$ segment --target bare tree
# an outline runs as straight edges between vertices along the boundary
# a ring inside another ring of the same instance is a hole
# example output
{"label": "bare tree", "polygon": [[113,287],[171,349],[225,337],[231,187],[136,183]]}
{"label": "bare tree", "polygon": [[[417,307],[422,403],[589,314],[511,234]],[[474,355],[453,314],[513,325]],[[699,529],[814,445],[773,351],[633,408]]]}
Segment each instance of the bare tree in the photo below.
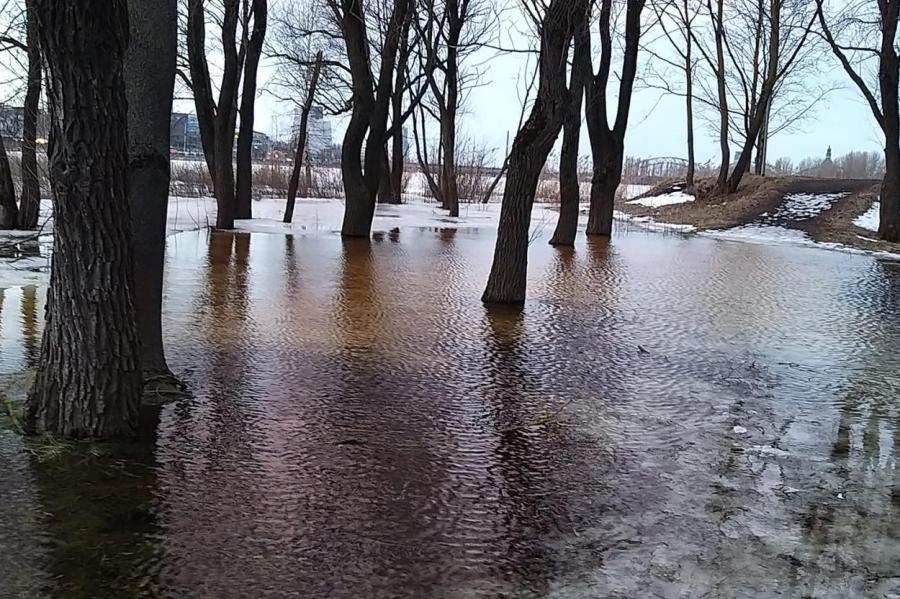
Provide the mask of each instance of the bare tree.
{"label": "bare tree", "polygon": [[[764,6],[764,0],[755,0],[758,6],[756,20],[752,22],[758,32],[753,35],[754,48],[749,58],[751,75],[749,81],[745,75],[741,79],[741,88],[745,97],[746,115],[746,132],[742,149],[728,182],[728,190],[733,193],[738,187],[742,178],[751,165],[752,153],[771,114],[772,105],[779,88],[793,71],[806,46],[816,12],[807,9],[808,3],[803,0],[769,0],[768,5]],[[735,65],[740,64],[735,47],[741,48],[748,44],[729,44],[729,52]],[[765,40],[769,41],[767,49],[763,50]]]}
{"label": "bare tree", "polygon": [[[242,88],[239,113],[240,122],[237,140],[236,167],[235,219],[252,219],[252,156],[257,88],[258,68],[262,55],[267,26],[268,8],[268,0],[244,0],[244,13],[242,21],[244,36],[250,31],[249,37],[243,44],[245,51],[243,62]],[[252,19],[252,31],[249,24]]]}
{"label": "bare tree", "polygon": [[130,26],[129,44],[125,64],[125,79],[128,104],[128,139],[129,156],[128,189],[135,268],[142,275],[135,279],[135,302],[138,330],[141,342],[142,368],[146,379],[172,376],[164,355],[161,318],[166,223],[170,175],[169,153],[170,141],[170,118],[172,109],[177,47],[177,0],[127,0]]}
{"label": "bare tree", "polygon": [[[36,153],[37,125],[41,84],[41,57],[36,28],[37,24],[33,0],[24,0],[17,2],[6,0],[0,4],[0,52],[7,55],[3,63],[10,70],[9,74],[16,83],[23,74],[25,78],[21,165],[21,195],[17,205],[11,175],[11,169],[5,147],[0,147],[0,228],[33,229],[37,227],[40,199],[40,192]],[[19,91],[15,90],[12,95],[19,96]]]}
{"label": "bare tree", "polygon": [[[836,14],[826,14],[822,0],[816,0],[818,20],[827,43],[847,74],[866,100],[885,137],[885,173],[882,182],[879,227],[879,236],[886,241],[900,242],[900,107],[898,103],[898,87],[900,83],[900,61],[897,49],[898,16],[900,16],[900,3],[895,0],[853,0]],[[873,61],[877,62],[877,85],[867,77],[866,67]]]}
{"label": "bare tree", "polygon": [[298,132],[293,166],[288,188],[288,193],[283,222],[288,223],[292,222],[294,207],[299,184],[300,172],[304,161],[305,149],[307,145],[307,135],[309,115],[313,105],[315,98],[323,62],[323,53],[318,51],[307,88],[306,98],[302,108],[300,125]]}
{"label": "bare tree", "polygon": [[578,153],[582,120],[582,108],[586,85],[591,77],[590,60],[589,25],[587,17],[575,35],[572,66],[570,72],[570,81],[569,85],[570,101],[563,123],[563,140],[560,152],[559,183],[560,212],[556,228],[550,241],[551,245],[568,246],[574,245],[577,230],[580,199],[580,187],[578,175]]}
{"label": "bare tree", "polygon": [[138,423],[141,382],[140,352],[133,299],[133,265],[127,195],[128,154],[127,139],[127,106],[123,68],[128,37],[128,18],[125,0],[36,0],[39,36],[47,66],[51,130],[49,156],[56,225],[46,317],[36,377],[26,403],[26,427],[33,433],[52,433],[70,437],[111,437],[134,434]]}
{"label": "bare tree", "polygon": [[627,126],[636,71],[641,33],[641,15],[646,0],[627,0],[626,6],[623,59],[619,85],[617,110],[614,125],[610,128],[607,111],[607,97],[612,57],[612,0],[601,0],[599,29],[601,50],[599,67],[586,89],[586,106],[585,111],[593,158],[593,171],[587,234],[609,236],[612,230],[614,200],[616,192],[621,181],[624,156],[624,139]]}
{"label": "bare tree", "polygon": [[538,32],[540,41],[538,92],[530,116],[517,134],[509,155],[509,166],[501,210],[497,240],[490,274],[482,300],[486,303],[521,304],[525,301],[530,218],[539,176],[560,130],[567,110],[571,102],[566,84],[566,70],[568,50],[575,31],[581,27],[588,14],[588,0],[553,0],[547,5],[538,0],[525,3],[525,8]]}
{"label": "bare tree", "polygon": [[25,0],[26,14],[27,78],[23,115],[23,130],[21,167],[22,185],[18,223],[19,229],[35,229],[38,224],[40,204],[40,189],[36,150],[37,150],[37,131],[42,79],[42,63],[38,32],[37,14],[34,0]]}
{"label": "bare tree", "polygon": [[377,77],[373,75],[372,50],[364,0],[328,0],[345,42],[347,60],[351,71],[352,93],[352,109],[342,148],[342,170],[346,200],[345,212],[342,227],[342,235],[348,237],[369,237],[384,157],[392,85],[403,24],[411,7],[411,0],[392,0],[390,12],[385,22],[384,39],[377,63]]}
{"label": "bare tree", "polygon": [[694,135],[694,82],[697,63],[697,58],[694,53],[694,23],[700,12],[701,4],[695,0],[660,0],[651,3],[664,40],[668,48],[676,54],[675,58],[671,58],[664,52],[658,52],[647,46],[642,46],[651,56],[650,69],[657,63],[673,68],[680,72],[684,85],[683,90],[674,88],[667,72],[654,70],[647,79],[652,79],[651,86],[684,97],[686,110],[686,137],[687,155],[686,186],[691,189],[694,185],[696,166]]}
{"label": "bare tree", "polygon": [[223,0],[223,16],[221,24],[223,60],[224,64],[219,90],[218,102],[214,101],[206,50],[206,21],[205,0],[188,0],[187,25],[187,51],[190,70],[190,79],[204,153],[213,184],[217,205],[216,227],[220,229],[233,229],[235,217],[235,181],[232,157],[234,146],[234,134],[237,116],[237,94],[240,75],[240,59],[237,46],[237,29],[239,18],[239,0]]}

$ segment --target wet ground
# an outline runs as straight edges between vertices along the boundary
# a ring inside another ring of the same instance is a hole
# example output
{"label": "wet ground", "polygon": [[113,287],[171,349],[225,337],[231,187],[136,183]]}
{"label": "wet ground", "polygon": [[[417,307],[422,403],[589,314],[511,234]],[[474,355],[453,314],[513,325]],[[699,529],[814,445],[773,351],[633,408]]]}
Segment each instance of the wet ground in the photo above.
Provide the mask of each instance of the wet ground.
{"label": "wet ground", "polygon": [[[494,235],[491,230],[402,228],[366,242],[342,242],[338,236],[185,233],[169,239],[165,315],[170,365],[191,386],[193,396],[146,412],[142,442],[126,447],[91,448],[49,457],[0,430],[0,597],[900,597],[900,268],[868,257],[806,248],[621,231],[610,244],[580,241],[574,252],[554,250],[541,237],[531,245],[529,300],[522,312],[488,312],[478,301],[489,267]],[[0,290],[0,374],[18,373],[34,362],[44,289],[28,286]]]}

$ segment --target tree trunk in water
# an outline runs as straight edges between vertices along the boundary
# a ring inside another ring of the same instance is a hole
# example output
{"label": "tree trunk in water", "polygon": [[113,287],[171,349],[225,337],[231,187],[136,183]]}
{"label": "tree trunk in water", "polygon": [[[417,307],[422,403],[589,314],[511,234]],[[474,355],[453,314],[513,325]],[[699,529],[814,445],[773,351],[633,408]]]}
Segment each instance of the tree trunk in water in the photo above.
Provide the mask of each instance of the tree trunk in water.
{"label": "tree trunk in water", "polygon": [[1,135],[0,138],[0,229],[12,229],[16,227],[18,222],[18,209],[15,194],[15,190],[12,179],[9,160]]}
{"label": "tree trunk in water", "polygon": [[497,238],[491,271],[482,299],[486,303],[509,304],[521,304],[525,302],[530,219],[540,172],[559,133],[569,102],[566,86],[566,57],[573,32],[587,16],[587,4],[581,0],[552,0],[547,8],[541,30],[538,92],[529,118],[517,134],[509,155],[509,166],[502,204]]}
{"label": "tree trunk in water", "polygon": [[127,110],[123,66],[128,34],[128,17],[124,0],[36,0],[41,45],[47,65],[52,129],[49,150],[50,174],[56,224],[46,320],[36,378],[26,404],[26,424],[31,433],[53,433],[73,438],[133,435],[138,425],[141,379],[140,351],[133,299],[133,269],[127,189],[128,156],[127,137]]}
{"label": "tree trunk in water", "polygon": [[125,65],[125,78],[128,107],[129,160],[128,189],[135,270],[140,276],[135,278],[134,297],[142,355],[142,366],[145,377],[171,376],[164,354],[161,318],[166,222],[170,175],[169,165],[170,121],[173,99],[177,41],[177,0],[128,0],[130,35]]}
{"label": "tree trunk in water", "polygon": [[624,151],[623,142],[616,138],[611,137],[604,140],[598,148],[593,150],[594,160],[591,187],[590,207],[586,231],[587,235],[611,236],[612,232],[614,207],[615,198],[621,179]]}
{"label": "tree trunk in water", "polygon": [[[309,114],[313,105],[322,65],[323,53],[318,51],[314,65],[301,115],[300,127],[298,133],[297,144],[291,176],[289,183],[287,200],[283,222],[292,223],[293,214],[299,183],[300,172],[303,165],[308,133],[308,126]],[[307,178],[309,178],[309,167],[307,159]],[[307,181],[307,194],[309,186],[309,181]]]}
{"label": "tree trunk in water", "polygon": [[214,183],[217,208],[216,229],[234,229],[235,211],[235,183],[233,157],[234,141],[235,105],[240,65],[235,44],[238,18],[238,0],[226,0],[225,4],[222,31],[224,62],[222,82],[215,120],[215,170]]}
{"label": "tree trunk in water", "polygon": [[560,212],[556,228],[550,241],[550,245],[563,246],[573,246],[577,232],[580,198],[580,186],[578,176],[578,153],[580,136],[582,105],[586,80],[590,75],[586,68],[590,63],[590,49],[587,38],[589,32],[582,30],[575,36],[574,47],[574,57],[571,69],[569,90],[571,97],[563,125],[563,140],[560,152],[559,183],[560,203]]}
{"label": "tree trunk in water", "polygon": [[235,219],[252,219],[252,153],[258,66],[261,58],[267,25],[267,0],[253,0],[253,29],[248,43],[244,69],[240,111],[240,125],[238,135],[236,160],[237,164],[235,206]]}
{"label": "tree trunk in water", "polygon": [[22,187],[18,223],[19,229],[35,229],[38,224],[41,194],[38,171],[36,152],[37,126],[42,81],[41,62],[41,55],[35,10],[34,0],[26,0],[26,21],[27,27],[26,42],[28,49],[28,76],[23,115],[23,132],[21,166]]}

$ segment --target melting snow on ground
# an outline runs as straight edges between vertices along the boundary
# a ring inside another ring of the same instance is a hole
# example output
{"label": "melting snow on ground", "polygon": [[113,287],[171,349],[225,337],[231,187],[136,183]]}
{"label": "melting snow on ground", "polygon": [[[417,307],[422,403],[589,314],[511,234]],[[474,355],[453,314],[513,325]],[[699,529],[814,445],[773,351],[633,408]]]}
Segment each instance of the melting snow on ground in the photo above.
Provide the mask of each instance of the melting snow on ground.
{"label": "melting snow on ground", "polygon": [[782,204],[771,214],[764,215],[763,222],[771,224],[780,224],[786,221],[807,221],[812,219],[831,208],[834,202],[848,195],[847,193],[815,194],[797,193],[786,195]]}
{"label": "melting snow on ground", "polygon": [[627,202],[628,204],[644,206],[645,207],[654,208],[691,202],[695,200],[694,196],[679,190],[656,196],[641,198]]}
{"label": "melting snow on ground", "polygon": [[648,216],[637,216],[616,210],[613,215],[616,220],[634,224],[644,229],[655,231],[669,232],[690,233],[696,230],[695,226],[688,224],[682,224],[659,222]]}
{"label": "melting snow on ground", "polygon": [[865,213],[856,218],[853,222],[855,226],[875,232],[877,232],[879,227],[880,201],[876,201]]}

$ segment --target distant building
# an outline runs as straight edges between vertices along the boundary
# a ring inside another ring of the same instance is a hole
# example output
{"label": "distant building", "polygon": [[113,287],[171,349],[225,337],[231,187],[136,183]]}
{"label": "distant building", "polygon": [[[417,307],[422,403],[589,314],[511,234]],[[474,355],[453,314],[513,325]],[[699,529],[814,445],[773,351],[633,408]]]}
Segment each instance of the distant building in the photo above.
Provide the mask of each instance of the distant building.
{"label": "distant building", "polygon": [[825,160],[820,164],[819,171],[819,176],[829,178],[837,177],[837,168],[832,159],[832,148],[829,146],[827,150]]}
{"label": "distant building", "polygon": [[[324,112],[321,107],[312,107],[310,111],[307,126],[307,152],[311,162],[318,164],[327,162],[332,153],[333,143],[331,122],[325,118]],[[294,117],[294,138],[298,134],[303,111],[297,110]]]}
{"label": "distant building", "polygon": [[173,152],[185,154],[202,154],[203,150],[200,132],[199,122],[196,115],[191,113],[177,113],[173,112],[170,121],[170,147]]}
{"label": "distant building", "polygon": [[252,159],[265,159],[273,148],[273,145],[268,135],[261,132],[254,131],[253,134],[251,153]]}
{"label": "distant building", "polygon": [[[21,141],[23,136],[24,118],[24,108],[20,106],[11,106],[0,103],[0,136],[7,140]],[[46,140],[49,134],[49,122],[46,112],[42,111],[38,112],[37,127],[37,137],[39,141]]]}

